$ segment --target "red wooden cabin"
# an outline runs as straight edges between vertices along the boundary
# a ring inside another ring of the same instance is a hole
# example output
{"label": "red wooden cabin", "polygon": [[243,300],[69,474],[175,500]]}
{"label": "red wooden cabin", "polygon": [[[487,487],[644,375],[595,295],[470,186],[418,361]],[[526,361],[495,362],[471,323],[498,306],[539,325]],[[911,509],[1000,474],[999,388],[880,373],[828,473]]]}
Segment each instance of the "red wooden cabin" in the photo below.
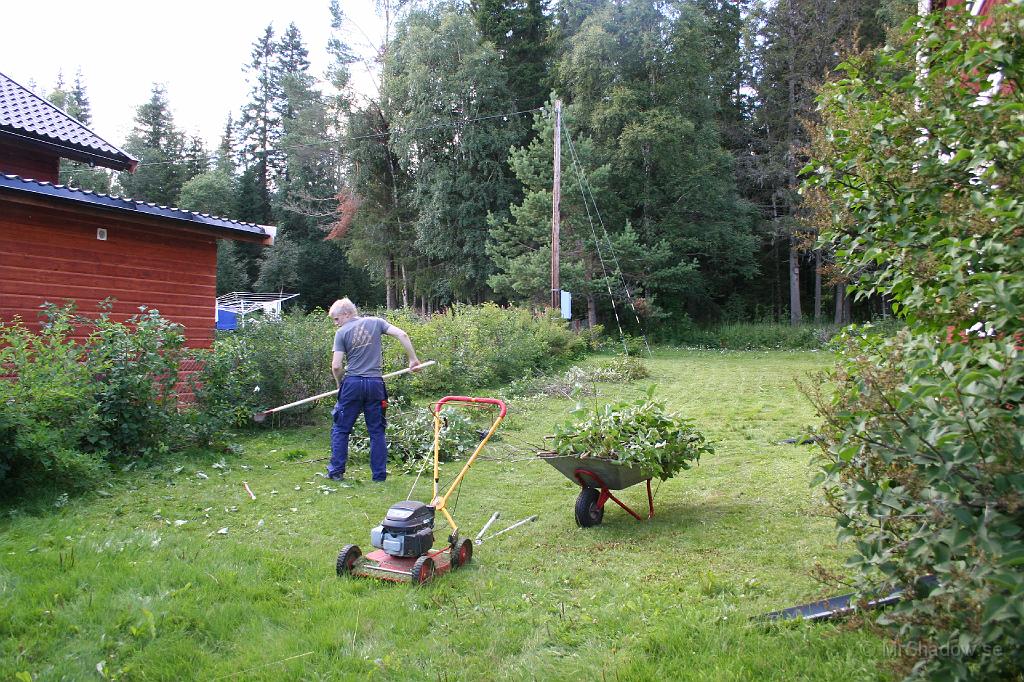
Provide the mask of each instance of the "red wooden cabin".
{"label": "red wooden cabin", "polygon": [[276,228],[238,221],[57,185],[61,157],[118,170],[134,171],[139,162],[54,106],[0,73],[0,319],[7,321],[18,315],[30,326],[39,324],[37,315],[43,302],[61,303],[73,298],[82,314],[96,313],[98,301],[114,296],[113,318],[122,320],[138,312],[140,306],[158,310],[167,319],[184,325],[189,347],[210,347],[214,336],[215,318],[217,240],[222,238],[271,245]]}

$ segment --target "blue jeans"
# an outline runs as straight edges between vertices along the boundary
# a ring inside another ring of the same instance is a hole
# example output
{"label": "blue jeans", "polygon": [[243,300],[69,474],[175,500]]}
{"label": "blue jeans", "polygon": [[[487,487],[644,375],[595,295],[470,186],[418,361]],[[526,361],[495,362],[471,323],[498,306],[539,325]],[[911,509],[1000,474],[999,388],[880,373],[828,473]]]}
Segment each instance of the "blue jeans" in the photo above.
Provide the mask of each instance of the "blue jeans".
{"label": "blue jeans", "polygon": [[355,421],[362,411],[370,438],[370,466],[373,480],[382,481],[386,479],[387,445],[385,434],[386,422],[384,410],[387,398],[387,394],[384,382],[380,377],[353,377],[344,377],[339,391],[337,403],[333,411],[333,424],[331,432],[332,455],[328,468],[328,476],[338,476],[345,472],[348,453],[349,440]]}

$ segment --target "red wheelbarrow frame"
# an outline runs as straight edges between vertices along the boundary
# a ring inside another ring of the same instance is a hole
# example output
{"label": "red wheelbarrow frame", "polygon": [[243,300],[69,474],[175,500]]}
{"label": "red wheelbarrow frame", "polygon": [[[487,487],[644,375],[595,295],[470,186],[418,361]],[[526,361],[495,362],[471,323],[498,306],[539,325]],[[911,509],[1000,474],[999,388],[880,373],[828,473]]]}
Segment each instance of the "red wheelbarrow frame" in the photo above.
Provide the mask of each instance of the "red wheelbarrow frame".
{"label": "red wheelbarrow frame", "polygon": [[[651,478],[645,479],[649,508],[649,512],[646,519],[642,517],[614,495],[602,479],[595,473],[589,470],[581,468],[576,468],[573,473],[576,480],[582,488],[590,487],[599,489],[600,493],[596,504],[597,508],[603,511],[605,503],[610,499],[632,516],[638,520],[650,520],[654,515],[653,498],[651,488]],[[584,480],[585,476],[591,479],[599,485],[587,485]]]}

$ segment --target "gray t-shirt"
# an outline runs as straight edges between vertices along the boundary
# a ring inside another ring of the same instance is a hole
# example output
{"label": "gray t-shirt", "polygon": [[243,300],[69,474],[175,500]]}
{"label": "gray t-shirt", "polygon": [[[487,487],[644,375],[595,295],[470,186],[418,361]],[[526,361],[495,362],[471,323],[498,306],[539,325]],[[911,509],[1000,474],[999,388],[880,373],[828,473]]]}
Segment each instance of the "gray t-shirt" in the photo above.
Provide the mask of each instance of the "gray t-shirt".
{"label": "gray t-shirt", "polygon": [[382,350],[381,335],[387,332],[390,326],[385,320],[375,317],[358,317],[347,322],[338,329],[335,336],[333,350],[345,353],[347,360],[345,376],[381,377]]}

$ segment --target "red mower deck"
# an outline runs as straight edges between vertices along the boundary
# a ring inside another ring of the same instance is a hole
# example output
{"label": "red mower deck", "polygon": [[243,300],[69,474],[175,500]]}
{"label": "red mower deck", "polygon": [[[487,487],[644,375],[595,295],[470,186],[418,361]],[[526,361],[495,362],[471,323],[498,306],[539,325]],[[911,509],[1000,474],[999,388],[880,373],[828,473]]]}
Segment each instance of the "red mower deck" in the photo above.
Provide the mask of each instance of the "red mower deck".
{"label": "red mower deck", "polygon": [[336,566],[338,576],[350,575],[375,578],[395,582],[412,582],[418,584],[429,582],[432,578],[464,565],[471,560],[473,549],[472,541],[467,538],[458,543],[458,550],[453,557],[452,546],[430,551],[419,557],[393,557],[380,548],[363,556],[358,546],[350,545],[343,548],[339,554]]}

